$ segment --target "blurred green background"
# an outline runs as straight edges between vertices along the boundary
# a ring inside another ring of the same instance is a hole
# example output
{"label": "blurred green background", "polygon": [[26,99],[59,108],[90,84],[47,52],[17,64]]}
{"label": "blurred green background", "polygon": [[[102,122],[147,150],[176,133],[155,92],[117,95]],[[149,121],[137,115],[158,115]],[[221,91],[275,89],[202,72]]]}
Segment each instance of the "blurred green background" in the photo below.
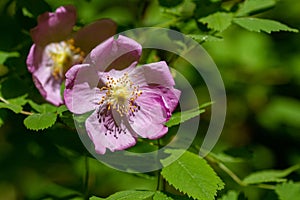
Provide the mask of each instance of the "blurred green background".
{"label": "blurred green background", "polygon": [[[247,162],[229,165],[241,178],[254,171],[264,169],[283,169],[300,162],[300,39],[299,34],[283,32],[269,34],[248,32],[236,26],[232,26],[221,34],[225,38],[221,41],[205,42],[203,46],[218,66],[226,88],[228,105],[226,121],[223,132],[214,152],[230,151],[237,152],[247,151],[251,154]],[[85,156],[86,152],[76,132],[60,123],[47,130],[36,132],[25,129],[23,122],[25,116],[17,115],[10,111],[1,109],[0,114],[1,119],[0,136],[0,199],[80,199],[80,193],[85,192],[86,184],[84,180],[86,175]],[[120,31],[136,27],[153,26],[169,21],[168,16],[164,14],[164,8],[160,7],[157,1],[123,1],[119,0],[101,1],[67,0],[63,1],[51,0],[0,0],[0,52],[1,70],[0,77],[8,68],[11,80],[1,81],[1,91],[5,92],[6,85],[11,81],[15,87],[10,86],[8,94],[12,97],[27,93],[31,96],[39,96],[31,81],[31,77],[27,71],[25,62],[27,54],[32,43],[28,30],[36,25],[36,19],[38,15],[46,11],[53,11],[60,5],[72,4],[76,6],[78,11],[78,25],[86,24],[100,18],[111,18],[117,22]],[[156,188],[156,180],[152,173],[145,175],[136,175],[128,174],[114,170],[100,163],[96,160],[89,158],[89,193],[98,196],[107,196],[117,191],[128,189],[148,189],[152,190]],[[300,25],[300,4],[292,0],[282,0],[272,9],[260,15],[266,18],[274,19],[299,29]],[[226,184],[225,189],[235,189],[243,191],[251,199],[272,199],[275,194],[266,190],[240,187],[235,183],[224,173],[217,171]],[[202,104],[210,100],[203,81],[195,82],[195,88]],[[210,117],[209,110],[202,117],[200,134],[204,134]],[[299,173],[293,173],[291,178],[296,181],[300,181]],[[192,77],[192,73],[187,70],[187,76]],[[6,59],[9,51],[10,58]]]}

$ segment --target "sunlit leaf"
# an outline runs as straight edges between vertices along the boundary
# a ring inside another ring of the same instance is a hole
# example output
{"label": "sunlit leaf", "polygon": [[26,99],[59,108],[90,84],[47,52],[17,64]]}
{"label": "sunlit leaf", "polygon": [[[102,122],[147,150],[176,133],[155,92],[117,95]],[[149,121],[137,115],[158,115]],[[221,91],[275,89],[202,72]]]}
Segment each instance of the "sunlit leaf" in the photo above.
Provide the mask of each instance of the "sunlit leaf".
{"label": "sunlit leaf", "polygon": [[53,126],[56,120],[57,116],[55,113],[39,113],[37,114],[33,114],[24,119],[24,124],[26,127],[27,128],[31,130],[42,130],[50,127]]}
{"label": "sunlit leaf", "polygon": [[246,18],[235,18],[234,17],[233,22],[246,29],[250,31],[259,32],[263,31],[267,33],[282,31],[297,32],[298,32],[298,30],[293,28],[288,27],[288,26],[277,21],[266,19],[252,18],[248,17]]}
{"label": "sunlit leaf", "polygon": [[141,191],[127,190],[129,191],[124,191],[118,192],[104,199],[107,200],[139,200],[143,200],[147,199],[155,194],[154,193],[153,191]]}
{"label": "sunlit leaf", "polygon": [[26,100],[27,95],[24,95],[16,98],[5,100],[5,102],[0,102],[0,108],[4,108],[9,109],[16,113],[20,113],[22,110],[23,109],[22,106],[26,104],[27,100],[27,98]]}
{"label": "sunlit leaf", "polygon": [[237,13],[238,16],[243,16],[247,14],[252,14],[250,13],[257,12],[263,10],[265,10],[271,8],[276,5],[276,0],[247,0],[241,4],[240,8]]}
{"label": "sunlit leaf", "polygon": [[233,14],[231,13],[220,12],[216,12],[216,13],[210,15],[206,17],[199,19],[199,21],[205,24],[207,24],[208,28],[212,29],[216,31],[223,31],[228,28],[231,24],[233,18]]}
{"label": "sunlit leaf", "polygon": [[255,184],[267,182],[283,182],[287,180],[282,177],[285,177],[294,171],[299,169],[300,167],[300,165],[296,165],[284,170],[267,170],[256,172],[253,173],[244,178],[243,182],[247,184]]}
{"label": "sunlit leaf", "polygon": [[300,193],[300,183],[294,183],[290,181],[291,182],[284,183],[276,186],[275,191],[279,197],[280,200],[294,200],[299,199]]}
{"label": "sunlit leaf", "polygon": [[203,108],[212,104],[212,102],[209,102],[202,105],[198,108],[196,108],[189,110],[181,112],[173,113],[171,118],[169,120],[165,125],[169,127],[171,127],[177,125],[195,117],[205,112],[205,110],[201,108]]}
{"label": "sunlit leaf", "polygon": [[[216,174],[212,168],[207,163],[203,158],[197,155],[190,152],[186,151],[181,157],[169,165],[163,168],[161,173],[164,178],[172,185],[181,192],[195,199],[206,200],[211,200],[215,199],[217,191],[223,188],[224,184],[220,178]],[[176,150],[168,150],[168,153],[172,153],[172,151],[176,154],[179,152]]]}
{"label": "sunlit leaf", "polygon": [[33,109],[40,113],[52,112],[56,112],[57,111],[57,107],[47,103],[43,104],[38,104],[30,100],[29,102],[28,100],[28,102]]}

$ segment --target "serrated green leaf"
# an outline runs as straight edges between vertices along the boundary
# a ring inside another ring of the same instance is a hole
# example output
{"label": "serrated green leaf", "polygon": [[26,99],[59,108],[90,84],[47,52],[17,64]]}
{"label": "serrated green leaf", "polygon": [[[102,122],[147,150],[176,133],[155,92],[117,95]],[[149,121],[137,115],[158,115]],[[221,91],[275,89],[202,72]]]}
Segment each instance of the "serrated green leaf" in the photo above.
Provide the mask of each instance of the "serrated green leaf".
{"label": "serrated green leaf", "polygon": [[159,191],[158,191],[154,194],[153,199],[154,200],[173,200],[173,198],[169,197],[165,194]]}
{"label": "serrated green leaf", "polygon": [[171,127],[177,125],[195,117],[206,111],[203,109],[197,108],[195,108],[193,109],[181,112],[179,112],[172,114],[172,115],[168,122],[165,123],[166,126]]}
{"label": "serrated green leaf", "polygon": [[247,0],[241,4],[239,9],[236,14],[238,16],[242,16],[263,10],[265,10],[271,8],[276,5],[276,0]]}
{"label": "serrated green leaf", "polygon": [[53,113],[57,111],[58,108],[57,107],[47,103],[43,104],[38,104],[30,100],[28,102],[33,109],[38,112],[41,113],[53,112]]}
{"label": "serrated green leaf", "polygon": [[233,22],[242,27],[250,31],[260,32],[263,31],[267,33],[282,31],[297,32],[298,32],[298,30],[293,28],[291,28],[286,25],[276,21],[267,19],[252,18],[248,17],[250,18],[237,18],[233,19]]}
{"label": "serrated green leaf", "polygon": [[[214,171],[207,163],[203,158],[197,155],[190,152],[186,151],[181,157],[169,165],[163,168],[161,173],[164,178],[168,181],[168,183],[172,185],[177,189],[187,195],[193,197],[194,199],[207,200],[211,200],[215,199],[217,191],[223,188],[224,184],[220,178],[216,174]],[[179,154],[177,150],[174,149],[175,154]],[[171,153],[173,150],[169,150]]]}
{"label": "serrated green leaf", "polygon": [[212,29],[216,31],[223,31],[228,28],[231,24],[232,23],[233,15],[232,13],[218,12],[215,13],[210,15],[206,17],[199,19],[198,21],[203,23],[206,24],[207,24],[208,28]]}
{"label": "serrated green leaf", "polygon": [[39,113],[37,114],[33,114],[24,119],[24,124],[26,127],[27,128],[31,130],[42,130],[50,127],[53,126],[56,120],[57,116],[55,113]]}
{"label": "serrated green leaf", "polygon": [[219,200],[238,200],[238,193],[235,191],[231,190],[226,193],[228,194],[223,195],[222,198],[218,199]]}
{"label": "serrated green leaf", "polygon": [[284,177],[288,175],[294,171],[299,169],[300,167],[300,165],[296,165],[284,170],[267,170],[256,172],[253,173],[244,178],[243,182],[247,184],[255,184],[269,182],[283,182],[287,180],[282,177]]}
{"label": "serrated green leaf", "polygon": [[124,191],[118,192],[104,199],[109,200],[140,200],[144,200],[149,198],[154,195],[154,192],[152,191],[143,191],[127,190],[129,191]]}
{"label": "serrated green leaf", "polygon": [[280,200],[294,200],[299,199],[300,193],[300,183],[294,183],[290,181],[291,182],[284,183],[276,186],[275,191],[279,197]]}

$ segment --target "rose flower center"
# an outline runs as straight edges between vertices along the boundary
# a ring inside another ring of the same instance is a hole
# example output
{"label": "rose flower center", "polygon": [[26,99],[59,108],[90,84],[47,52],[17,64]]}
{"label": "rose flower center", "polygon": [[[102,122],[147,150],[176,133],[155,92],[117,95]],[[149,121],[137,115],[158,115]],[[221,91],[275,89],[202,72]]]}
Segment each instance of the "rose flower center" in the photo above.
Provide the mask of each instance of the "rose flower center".
{"label": "rose flower center", "polygon": [[106,90],[106,92],[99,104],[104,104],[106,105],[108,110],[113,109],[115,109],[121,116],[136,112],[140,109],[138,105],[136,104],[136,100],[142,93],[139,89],[139,87],[134,85],[134,84],[129,78],[128,74],[124,72],[124,75],[117,79],[112,78],[114,77],[107,76],[107,80],[104,87],[101,88],[101,90]]}
{"label": "rose flower center", "polygon": [[70,40],[60,42],[58,43],[50,43],[50,44],[46,46],[46,51],[47,55],[50,59],[50,61],[49,65],[51,66],[52,74],[53,77],[58,80],[64,78],[64,76],[66,72],[72,65],[82,63],[85,54],[84,53],[80,48],[74,46],[74,40],[72,39],[68,39]]}

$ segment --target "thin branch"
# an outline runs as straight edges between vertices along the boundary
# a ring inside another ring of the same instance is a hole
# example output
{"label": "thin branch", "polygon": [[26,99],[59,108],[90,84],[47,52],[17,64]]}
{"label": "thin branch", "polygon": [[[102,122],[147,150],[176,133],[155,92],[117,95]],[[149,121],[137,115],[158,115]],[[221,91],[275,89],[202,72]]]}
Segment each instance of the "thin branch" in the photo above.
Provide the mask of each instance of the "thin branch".
{"label": "thin branch", "polygon": [[[28,116],[34,114],[32,112],[21,110],[20,113]],[[0,101],[2,101],[4,103],[10,105],[8,104],[12,104],[11,103],[7,101],[7,100],[2,97],[0,97]]]}
{"label": "thin branch", "polygon": [[207,155],[205,158],[209,161],[217,164],[220,169],[221,169],[231,177],[235,182],[241,186],[245,187],[248,186],[252,186],[264,189],[274,190],[276,186],[267,184],[262,184],[250,185],[244,182],[230,169],[223,163],[221,161],[210,155]]}

